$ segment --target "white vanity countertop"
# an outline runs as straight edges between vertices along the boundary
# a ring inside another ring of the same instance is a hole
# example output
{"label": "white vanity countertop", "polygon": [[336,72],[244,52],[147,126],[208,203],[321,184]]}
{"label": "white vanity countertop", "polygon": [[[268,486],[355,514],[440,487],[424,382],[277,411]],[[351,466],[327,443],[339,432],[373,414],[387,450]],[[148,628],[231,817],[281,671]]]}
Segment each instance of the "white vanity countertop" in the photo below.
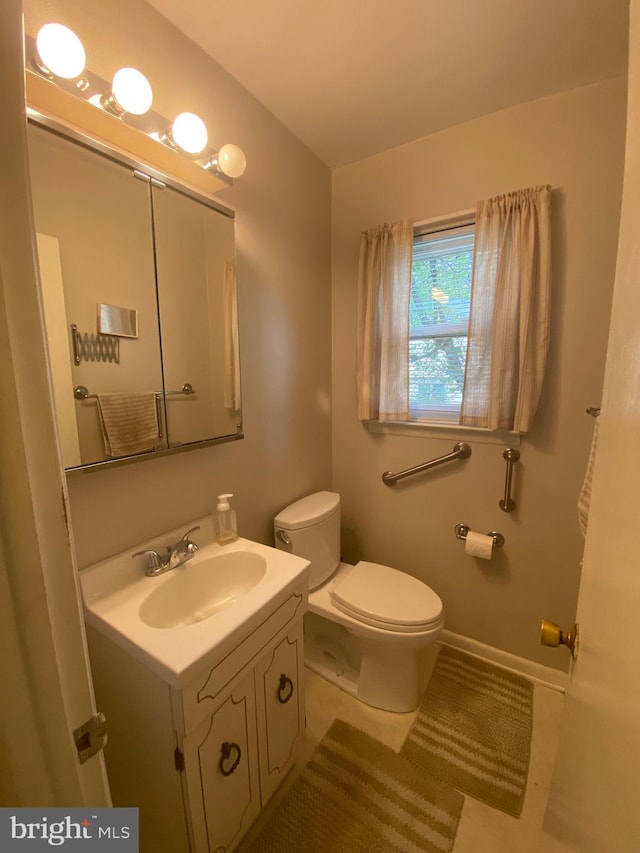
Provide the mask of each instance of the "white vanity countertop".
{"label": "white vanity countertop", "polygon": [[[184,525],[175,530],[102,561],[81,571],[80,581],[87,623],[144,663],[177,689],[185,686],[197,671],[207,666],[213,666],[248,636],[262,622],[295,592],[304,596],[302,613],[307,609],[308,561],[280,550],[242,538],[224,546],[213,542],[212,518],[207,517]],[[168,628],[151,627],[140,617],[140,608],[149,595],[175,579],[178,573],[187,573],[205,560],[227,554],[234,551],[247,552],[260,555],[266,562],[266,571],[260,581],[235,601],[202,621]],[[167,543],[177,541],[188,528],[200,525],[201,529],[190,537],[201,547],[195,556],[183,565],[155,577],[145,576],[145,558],[131,559],[134,552],[151,548],[163,553]]]}

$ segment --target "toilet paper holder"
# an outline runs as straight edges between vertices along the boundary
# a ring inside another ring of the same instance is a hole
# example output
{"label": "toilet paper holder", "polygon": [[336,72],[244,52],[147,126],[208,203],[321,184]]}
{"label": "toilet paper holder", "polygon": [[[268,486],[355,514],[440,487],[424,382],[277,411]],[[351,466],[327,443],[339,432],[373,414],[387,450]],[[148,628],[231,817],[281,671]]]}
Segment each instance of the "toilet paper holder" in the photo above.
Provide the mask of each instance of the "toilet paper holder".
{"label": "toilet paper holder", "polygon": [[[467,536],[471,529],[469,526],[463,523],[455,524],[454,530],[456,537],[461,540],[466,540]],[[502,548],[505,543],[505,539],[503,535],[496,531],[490,531],[486,534],[493,539],[493,548]]]}

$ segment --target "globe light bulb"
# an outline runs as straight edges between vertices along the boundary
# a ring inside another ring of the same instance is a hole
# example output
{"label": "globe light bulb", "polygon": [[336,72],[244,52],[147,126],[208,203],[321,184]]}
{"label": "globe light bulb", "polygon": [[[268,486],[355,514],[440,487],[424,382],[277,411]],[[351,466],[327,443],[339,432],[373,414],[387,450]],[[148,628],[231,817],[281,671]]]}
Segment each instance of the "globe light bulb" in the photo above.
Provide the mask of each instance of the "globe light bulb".
{"label": "globe light bulb", "polygon": [[46,73],[66,79],[73,79],[81,75],[85,67],[86,55],[82,43],[76,34],[67,27],[61,24],[52,22],[44,25],[39,31],[36,37],[36,51],[38,56],[40,69]]}
{"label": "globe light bulb", "polygon": [[153,99],[153,92],[148,80],[140,71],[131,67],[125,67],[118,70],[113,77],[111,94],[121,112],[125,112],[137,115],[142,115],[150,109]]}
{"label": "globe light bulb", "polygon": [[221,172],[229,177],[234,178],[240,177],[246,171],[246,156],[241,148],[233,144],[224,144],[218,153],[218,168]]}
{"label": "globe light bulb", "polygon": [[206,126],[202,120],[196,114],[186,112],[178,115],[171,126],[171,136],[175,144],[188,153],[194,155],[198,154],[206,147],[208,139],[208,134]]}

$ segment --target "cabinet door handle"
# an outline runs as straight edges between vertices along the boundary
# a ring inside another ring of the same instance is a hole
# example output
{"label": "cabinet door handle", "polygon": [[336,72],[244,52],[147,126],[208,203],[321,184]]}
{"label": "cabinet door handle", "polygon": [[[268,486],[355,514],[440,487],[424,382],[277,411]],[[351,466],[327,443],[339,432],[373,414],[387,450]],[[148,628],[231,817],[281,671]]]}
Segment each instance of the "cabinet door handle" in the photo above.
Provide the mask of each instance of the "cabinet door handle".
{"label": "cabinet door handle", "polygon": [[292,680],[283,673],[280,677],[278,689],[278,699],[281,704],[285,704],[292,698],[294,691],[294,686]]}
{"label": "cabinet door handle", "polygon": [[[239,745],[235,743],[223,742],[221,749],[221,755],[219,761],[219,769],[223,776],[230,776],[236,769],[241,759],[241,750]],[[235,757],[230,767],[225,768],[225,764],[231,757],[235,751]]]}

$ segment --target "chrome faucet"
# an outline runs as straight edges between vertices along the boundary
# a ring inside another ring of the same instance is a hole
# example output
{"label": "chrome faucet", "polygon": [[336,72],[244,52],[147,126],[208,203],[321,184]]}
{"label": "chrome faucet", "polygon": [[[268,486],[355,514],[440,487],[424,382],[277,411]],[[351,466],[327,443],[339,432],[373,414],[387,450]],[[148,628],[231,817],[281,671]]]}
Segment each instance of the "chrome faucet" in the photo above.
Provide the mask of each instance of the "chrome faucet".
{"label": "chrome faucet", "polygon": [[150,577],[154,577],[173,569],[183,564],[192,558],[198,550],[198,545],[188,538],[191,534],[200,529],[200,526],[195,526],[189,530],[172,546],[167,546],[167,558],[165,562],[155,549],[149,549],[137,552],[132,555],[132,559],[141,556],[148,556],[148,563],[144,574]]}

